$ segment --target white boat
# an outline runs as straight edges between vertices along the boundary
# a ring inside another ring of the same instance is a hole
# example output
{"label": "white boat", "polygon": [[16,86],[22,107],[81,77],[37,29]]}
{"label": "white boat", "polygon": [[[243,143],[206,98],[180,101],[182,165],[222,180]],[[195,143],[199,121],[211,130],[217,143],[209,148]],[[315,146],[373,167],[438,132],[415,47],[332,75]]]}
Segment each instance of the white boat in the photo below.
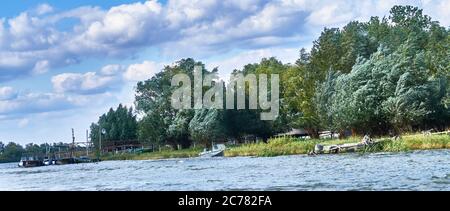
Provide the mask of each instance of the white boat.
{"label": "white boat", "polygon": [[45,158],[43,161],[44,165],[47,166],[51,165],[55,165],[56,161],[54,159],[50,158]]}
{"label": "white boat", "polygon": [[42,162],[45,163],[43,164],[47,166],[52,164],[52,161],[50,159],[46,159]]}
{"label": "white boat", "polygon": [[200,157],[219,157],[224,156],[224,152],[226,148],[224,144],[216,144],[218,145],[213,145],[213,146],[212,150],[207,150],[205,147],[204,151],[199,154]]}

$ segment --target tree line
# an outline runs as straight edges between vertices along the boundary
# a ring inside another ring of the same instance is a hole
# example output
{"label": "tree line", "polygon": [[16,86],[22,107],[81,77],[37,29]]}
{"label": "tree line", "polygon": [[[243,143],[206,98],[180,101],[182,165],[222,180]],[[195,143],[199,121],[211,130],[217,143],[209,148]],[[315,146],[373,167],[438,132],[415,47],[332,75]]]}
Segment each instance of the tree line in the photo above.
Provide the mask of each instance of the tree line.
{"label": "tree line", "polygon": [[[373,17],[367,22],[352,21],[342,28],[325,28],[309,52],[301,48],[298,60],[293,64],[284,64],[275,58],[264,58],[258,63],[245,65],[242,70],[234,70],[232,74],[280,74],[280,116],[274,121],[262,121],[259,117],[260,110],[219,110],[215,109],[175,110],[171,107],[171,96],[175,88],[170,85],[172,77],[181,72],[193,77],[194,66],[201,66],[203,74],[217,73],[218,67],[208,71],[202,62],[190,58],[181,60],[165,68],[150,79],[138,82],[136,87],[135,102],[136,113],[141,117],[137,120],[132,111],[120,106],[116,111],[112,109],[100,118],[99,122],[91,126],[91,138],[96,140],[99,133],[98,125],[102,124],[106,130],[106,140],[137,139],[146,143],[177,145],[188,147],[195,143],[208,144],[212,141],[229,140],[238,140],[250,135],[265,140],[275,134],[295,128],[304,128],[313,139],[319,137],[319,131],[327,130],[344,134],[350,130],[352,134],[396,135],[406,132],[433,128],[443,130],[449,126],[450,114],[449,80],[450,74],[450,41],[449,30],[423,13],[420,8],[409,6],[393,6],[388,17]],[[248,86],[245,96],[248,100]]]}
{"label": "tree line", "polygon": [[20,160],[22,156],[30,155],[31,156],[37,155],[40,156],[44,156],[48,153],[50,154],[60,152],[66,152],[70,149],[71,145],[67,143],[62,143],[62,142],[50,144],[49,143],[37,144],[30,143],[23,146],[17,143],[11,142],[6,144],[0,141],[0,163],[16,162]]}

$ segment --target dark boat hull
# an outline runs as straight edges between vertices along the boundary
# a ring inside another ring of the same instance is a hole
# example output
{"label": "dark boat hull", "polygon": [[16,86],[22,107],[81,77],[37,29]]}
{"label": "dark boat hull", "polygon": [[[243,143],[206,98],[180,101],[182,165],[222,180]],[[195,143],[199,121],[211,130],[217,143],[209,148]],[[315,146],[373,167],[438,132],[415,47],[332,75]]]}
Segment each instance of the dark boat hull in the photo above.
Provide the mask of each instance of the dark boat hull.
{"label": "dark boat hull", "polygon": [[73,158],[66,158],[62,159],[56,160],[55,164],[57,165],[61,165],[74,164],[76,163],[76,160]]}
{"label": "dark boat hull", "polygon": [[30,167],[35,167],[44,166],[44,163],[42,161],[36,160],[31,160],[27,161],[20,161],[19,167],[29,168]]}

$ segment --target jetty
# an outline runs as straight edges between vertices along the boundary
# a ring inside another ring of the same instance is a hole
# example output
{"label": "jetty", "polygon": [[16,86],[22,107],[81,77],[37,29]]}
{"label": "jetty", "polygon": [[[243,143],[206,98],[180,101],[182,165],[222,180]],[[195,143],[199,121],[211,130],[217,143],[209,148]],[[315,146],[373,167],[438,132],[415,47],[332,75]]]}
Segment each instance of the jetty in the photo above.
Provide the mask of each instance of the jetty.
{"label": "jetty", "polygon": [[[21,159],[18,164],[19,167],[24,167],[24,168],[45,166],[54,165],[63,165],[85,163],[95,162],[99,162],[101,160],[98,158],[92,158],[93,153],[90,153],[93,143],[89,142],[87,132],[86,133],[86,142],[75,142],[74,132],[72,128],[72,143],[68,144],[53,145],[53,149],[48,148],[45,153],[34,153],[22,155]],[[84,147],[80,147],[81,144]]]}

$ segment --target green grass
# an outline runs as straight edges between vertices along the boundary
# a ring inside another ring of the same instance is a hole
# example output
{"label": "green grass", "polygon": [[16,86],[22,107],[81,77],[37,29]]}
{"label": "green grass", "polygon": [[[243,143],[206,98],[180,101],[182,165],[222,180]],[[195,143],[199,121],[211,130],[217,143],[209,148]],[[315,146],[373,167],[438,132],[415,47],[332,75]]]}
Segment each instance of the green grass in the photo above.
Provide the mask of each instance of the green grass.
{"label": "green grass", "polygon": [[340,140],[317,140],[319,139],[312,140],[308,140],[290,137],[282,137],[278,138],[270,139],[266,145],[266,143],[248,144],[230,148],[225,151],[225,156],[233,157],[236,156],[258,156],[265,157],[285,155],[304,154],[311,152],[316,144],[329,145],[337,144],[352,143],[358,142],[362,139],[359,137],[354,137],[346,139]]}
{"label": "green grass", "polygon": [[[226,150],[225,155],[230,157],[239,156],[263,156],[261,157],[299,154],[306,154],[314,149],[315,144],[329,145],[360,142],[361,137],[353,137],[342,140],[304,140],[296,138],[285,137],[283,138],[277,138],[269,140],[268,144],[262,143],[241,145],[241,146],[231,148]],[[415,150],[444,149],[450,148],[450,135],[445,134],[425,136],[421,134],[414,134],[412,135],[406,135],[398,140],[393,140],[387,139],[387,140],[369,147],[360,152],[397,152]]]}
{"label": "green grass", "polygon": [[104,160],[149,160],[160,159],[179,158],[183,158],[196,157],[201,152],[201,148],[188,148],[190,149],[174,150],[169,150],[167,149],[159,151],[143,153],[135,154],[130,153],[112,154],[103,155],[101,159]]}
{"label": "green grass", "polygon": [[300,141],[299,139],[294,138],[290,138],[278,138],[269,140],[267,144],[265,143],[247,144],[235,147],[228,148],[225,152],[225,156],[231,157],[238,156],[260,156],[264,157],[273,156],[284,155],[301,154],[305,154],[314,148],[315,144],[320,143],[315,140],[304,140]]}

